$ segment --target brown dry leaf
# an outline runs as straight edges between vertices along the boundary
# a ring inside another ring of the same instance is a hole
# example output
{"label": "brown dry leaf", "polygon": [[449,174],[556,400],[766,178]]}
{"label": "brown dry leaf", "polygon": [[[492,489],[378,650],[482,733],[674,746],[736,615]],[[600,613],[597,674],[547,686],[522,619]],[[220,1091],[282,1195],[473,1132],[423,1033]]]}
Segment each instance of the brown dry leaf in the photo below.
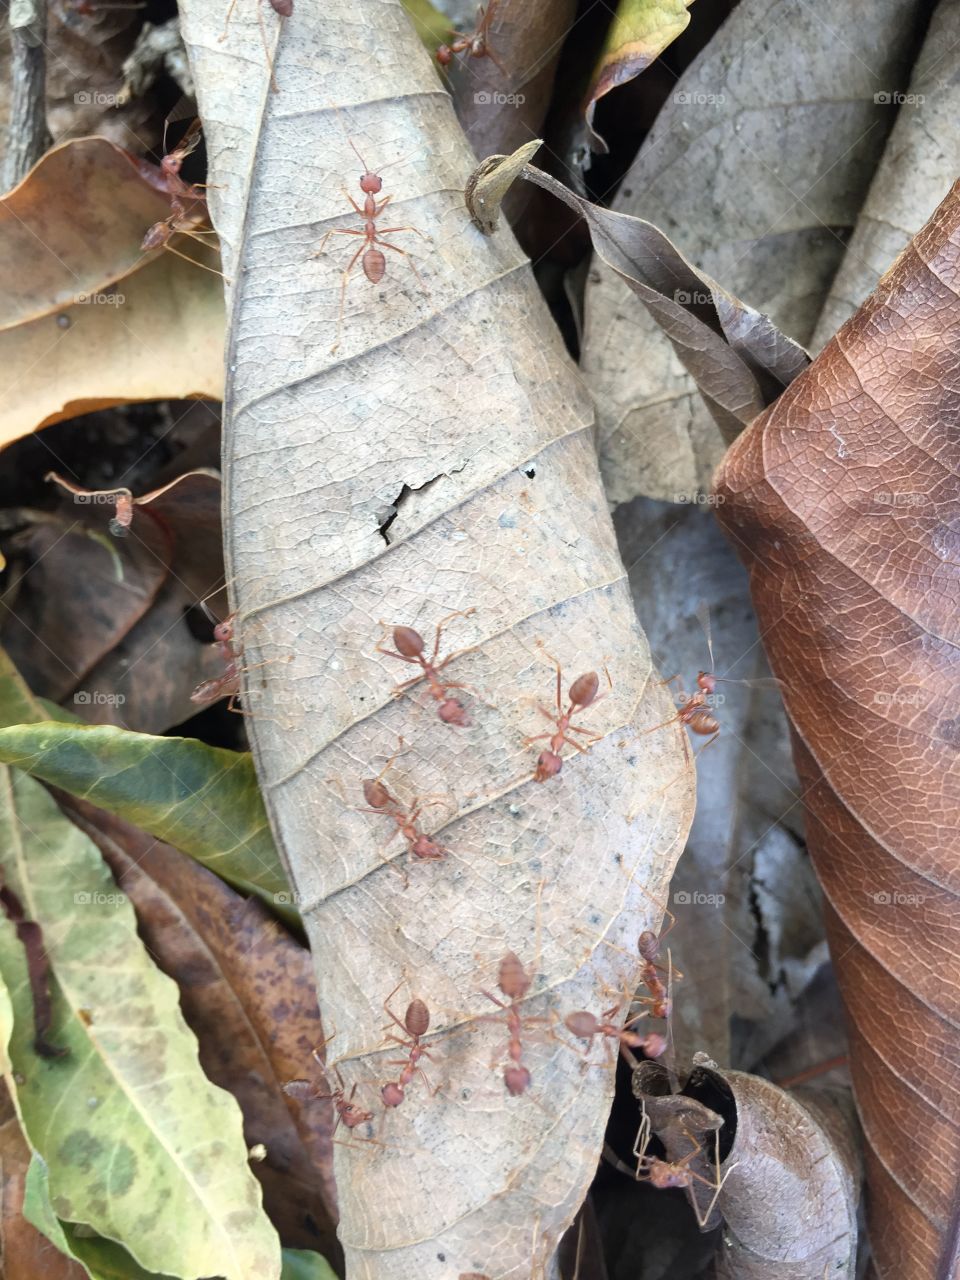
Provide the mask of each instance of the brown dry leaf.
{"label": "brown dry leaf", "polygon": [[86,1280],[88,1273],[85,1268],[65,1256],[22,1215],[25,1181],[32,1154],[23,1136],[9,1092],[5,1084],[0,1081],[0,1256],[4,1280]]}
{"label": "brown dry leaf", "polygon": [[828,294],[810,344],[818,352],[867,297],[889,265],[926,222],[950,188],[960,169],[960,133],[955,124],[960,115],[960,8],[950,0],[941,0],[932,19],[906,92],[898,102],[891,92],[887,110],[896,112],[896,121],[858,218],[856,228]]}
{"label": "brown dry leaf", "polygon": [[[43,426],[117,404],[170,398],[221,397],[223,384],[223,304],[221,284],[214,274],[169,253],[161,253],[118,284],[52,314],[0,333],[0,361],[15,374],[7,388],[0,414],[0,444],[6,444]],[[216,257],[194,243],[189,250],[215,263]]]}
{"label": "brown dry leaf", "polygon": [[57,312],[81,297],[92,297],[144,264],[141,242],[151,225],[170,216],[170,201],[161,184],[159,170],[103,138],[85,138],[62,144],[48,151],[19,184],[0,199],[0,264],[5,282],[6,309],[0,317],[0,329],[12,328]]}
{"label": "brown dry leaf", "polygon": [[[360,1141],[335,1148],[343,1244],[350,1276],[365,1280],[447,1271],[529,1277],[533,1253],[551,1250],[575,1213],[595,1168],[611,1095],[612,1075],[530,1024],[522,1048],[534,1081],[524,1097],[505,1093],[506,1025],[480,988],[495,988],[499,960],[512,949],[533,972],[523,1015],[609,1006],[610,994],[637,978],[636,933],[660,915],[639,886],[661,899],[690,818],[690,782],[675,735],[651,735],[637,745],[637,728],[663,720],[670,710],[633,611],[595,465],[588,406],[532,278],[508,232],[483,238],[463,213],[461,192],[472,161],[435,71],[398,4],[367,0],[298,0],[277,47],[278,94],[269,93],[264,62],[236,64],[237,49],[207,5],[187,0],[181,10],[209,149],[213,204],[234,294],[225,431],[227,542],[246,659],[293,658],[263,669],[265,691],[248,723],[264,795],[314,949],[321,1008],[337,1030],[336,1063],[363,1106],[375,1110],[397,1046],[384,1045],[384,1000],[400,982],[396,1006],[418,994],[430,1005],[433,1097],[415,1080],[404,1104],[384,1117],[374,1153]],[[421,269],[428,293],[397,254],[379,287],[355,272],[347,290],[342,345],[334,360],[342,271],[356,243],[336,237],[314,258],[325,228],[357,226],[340,188],[358,189],[350,137],[371,166],[382,168],[395,225],[417,225],[429,239],[396,236]],[[566,680],[607,665],[613,688],[582,720],[602,738],[546,786],[531,781],[536,752],[524,739],[549,727],[534,703],[553,697],[554,670],[537,641],[562,662]],[[444,673],[471,686],[468,729],[441,723],[421,688],[393,697],[408,668],[376,651],[381,618],[433,634],[435,623],[455,608],[476,610],[449,623],[443,651],[463,650]],[[414,867],[380,816],[360,813],[361,780],[382,771],[403,734],[410,749],[393,762],[386,781],[397,797],[436,800],[420,820],[451,851],[443,861]]]}
{"label": "brown dry leaf", "polygon": [[960,547],[957,529],[956,389],[960,375],[960,187],[956,187],[881,281],[876,291],[804,374],[734,445],[717,476],[720,519],[748,567],[761,632],[795,730],[795,759],[806,798],[810,847],[827,901],[828,934],[851,1026],[851,1066],[866,1143],[873,1247],[879,1276],[919,1280],[955,1265],[952,1227],[960,1160],[960,1099],[955,1086],[960,1053],[958,988],[954,981],[960,942],[954,831],[959,807],[956,696]]}
{"label": "brown dry leaf", "polygon": [[267,1157],[250,1165],[264,1188],[264,1205],[285,1246],[315,1249],[334,1261],[338,1248],[335,1237],[336,1193],[332,1176],[332,1108],[328,1102],[301,1107],[283,1093],[283,1084],[308,1072],[313,1049],[324,1042],[309,953],[259,903],[240,895],[192,859],[107,812],[61,793],[57,798],[78,826],[98,845],[119,884],[135,904],[140,932],[160,968],[179,983],[183,1015],[198,1039],[201,1064],[208,1078],[234,1095],[243,1111],[246,1146],[265,1145]]}
{"label": "brown dry leaf", "polygon": [[[577,9],[576,0],[498,0],[492,12],[487,41],[495,56],[471,57],[462,52],[448,70],[447,77],[460,123],[478,159],[494,153],[508,154],[539,133],[549,105],[556,68],[563,42],[574,23]],[[516,215],[517,204],[510,211]]]}
{"label": "brown dry leaf", "polygon": [[[682,76],[646,138],[618,193],[614,209],[637,214],[678,237],[679,248],[700,268],[773,319],[780,328],[803,344],[809,339],[829,283],[844,255],[844,236],[853,225],[893,118],[890,106],[874,102],[874,94],[905,89],[910,55],[922,29],[926,7],[915,0],[835,0],[827,12],[802,0],[741,0],[729,19]],[[655,323],[614,275],[599,265],[588,286],[582,365],[598,407],[598,442],[606,490],[614,503],[641,495],[672,500],[706,486],[724,445],[697,393],[697,388]]]}
{"label": "brown dry leaf", "polygon": [[[696,1198],[701,1231],[726,1223],[722,1243],[715,1257],[715,1274],[728,1280],[817,1280],[827,1276],[854,1277],[857,1257],[857,1212],[860,1166],[852,1104],[842,1091],[806,1090],[790,1095],[764,1078],[718,1068],[701,1053],[681,1092],[671,1091],[667,1070],[659,1063],[643,1062],[633,1071],[632,1090],[641,1105],[640,1152],[647,1158],[646,1173],[653,1158],[679,1162],[699,1175],[686,1192],[688,1199]],[[649,1222],[651,1239],[658,1240],[660,1220]],[[647,1133],[660,1141],[662,1151],[648,1141]]]}
{"label": "brown dry leaf", "polygon": [[860,1163],[851,1106],[827,1091],[805,1090],[798,1094],[787,1093],[763,1078],[732,1071],[715,1072],[733,1093],[736,1114],[736,1138],[721,1171],[729,1171],[720,1200],[726,1225],[722,1250],[718,1251],[716,1276],[721,1280],[823,1280],[823,1276],[853,1278],[856,1273]]}

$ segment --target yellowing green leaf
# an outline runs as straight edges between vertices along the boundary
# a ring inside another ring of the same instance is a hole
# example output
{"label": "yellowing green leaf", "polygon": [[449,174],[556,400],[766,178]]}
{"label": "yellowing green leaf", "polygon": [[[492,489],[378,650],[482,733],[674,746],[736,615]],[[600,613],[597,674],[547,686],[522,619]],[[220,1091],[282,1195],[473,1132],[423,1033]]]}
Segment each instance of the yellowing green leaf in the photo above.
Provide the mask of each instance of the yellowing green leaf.
{"label": "yellowing green leaf", "polygon": [[68,1052],[58,1059],[41,1058],[34,1052],[31,998],[24,953],[11,922],[0,918],[0,974],[8,986],[15,1015],[10,1055],[17,1081],[17,1099],[26,1135],[49,1169],[50,1202],[56,1216],[118,1241],[147,1270],[184,1277],[280,1277],[280,1242],[261,1208],[259,1187],[248,1166],[239,1109],[231,1096],[208,1082],[198,1064],[196,1041],[181,1017],[176,985],[155,968],[139,938],[134,913],[88,838],[66,820],[41,785],[14,771],[4,770],[0,798],[0,841],[5,879],[42,930],[52,969],[53,1020],[49,1038]]}
{"label": "yellowing green leaf", "polygon": [[592,150],[606,152],[606,144],[592,128],[597,101],[611,90],[641,74],[686,28],[690,22],[689,6],[694,0],[621,0],[608,30],[604,47],[593,76],[585,108],[586,123]]}
{"label": "yellowing green leaf", "polygon": [[105,725],[47,723],[19,724],[0,729],[0,760],[116,814],[180,849],[238,888],[255,895],[289,919],[294,915],[288,881],[274,845],[249,754],[210,747],[195,740],[139,734]]}

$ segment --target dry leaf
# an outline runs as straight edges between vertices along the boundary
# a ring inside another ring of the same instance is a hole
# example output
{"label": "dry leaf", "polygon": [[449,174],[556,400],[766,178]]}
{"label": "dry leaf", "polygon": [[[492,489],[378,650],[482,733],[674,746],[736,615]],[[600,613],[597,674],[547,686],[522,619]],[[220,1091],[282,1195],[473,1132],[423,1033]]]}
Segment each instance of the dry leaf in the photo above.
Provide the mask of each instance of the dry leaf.
{"label": "dry leaf", "polygon": [[954,831],[960,806],[955,759],[960,736],[955,708],[960,547],[956,530],[956,390],[960,372],[960,188],[955,188],[862,307],[799,380],[734,445],[717,476],[718,516],[747,565],[763,639],[795,730],[795,757],[806,800],[810,847],[827,901],[828,934],[851,1026],[851,1067],[866,1142],[872,1241],[879,1276],[919,1280],[954,1265],[954,1201],[960,1162],[960,1101],[947,1063],[960,1061],[956,986],[948,978],[960,947]]}
{"label": "dry leaf", "polygon": [[[351,1277],[388,1277],[434,1272],[440,1254],[448,1271],[529,1276],[534,1251],[548,1253],[574,1216],[596,1164],[613,1083],[608,1069],[585,1070],[575,1050],[527,1026],[522,1055],[534,1078],[525,1097],[505,1092],[506,1025],[481,988],[495,988],[501,957],[514,950],[534,977],[523,1015],[601,1006],[637,975],[636,933],[658,919],[640,884],[660,897],[689,820],[689,782],[677,738],[652,735],[637,747],[637,727],[658,722],[669,709],[633,612],[594,463],[588,407],[531,276],[507,232],[483,238],[462,211],[460,192],[472,162],[434,70],[397,2],[299,0],[277,49],[278,94],[267,92],[265,63],[236,65],[237,50],[207,6],[188,0],[181,9],[210,156],[211,198],[234,294],[225,434],[229,552],[246,659],[292,653],[293,661],[264,668],[265,692],[248,724],[265,798],[314,949],[321,1006],[337,1033],[336,1058],[347,1088],[371,1111],[398,1055],[384,1040],[384,1001],[400,982],[396,1006],[418,994],[431,1008],[432,1098],[419,1080],[383,1121],[373,1155],[361,1140],[336,1149],[342,1241]],[[419,226],[431,240],[396,236],[422,272],[427,293],[397,255],[380,287],[355,272],[347,288],[341,349],[333,359],[343,268],[355,248],[336,237],[314,258],[325,229],[357,227],[340,188],[358,184],[349,138],[383,177],[400,225]],[[437,621],[455,608],[476,610],[449,623],[443,651],[467,649],[443,673],[470,686],[468,729],[442,723],[419,689],[393,697],[408,668],[376,651],[381,618],[432,634]],[[614,686],[582,719],[601,739],[544,786],[531,781],[537,748],[524,739],[549,727],[534,705],[553,696],[555,671],[537,641],[564,664],[565,681],[608,665]],[[408,746],[384,779],[397,797],[437,800],[421,820],[451,851],[444,860],[414,867],[385,820],[362,812],[362,781],[383,770],[403,734]]]}
{"label": "dry leaf", "polygon": [[[468,179],[465,198],[476,226],[488,233],[496,224],[497,209],[503,193],[504,173],[535,183],[574,209],[586,221],[596,254],[621,277],[669,338],[677,354],[694,378],[720,430],[730,440],[808,364],[807,354],[767,318],[722,288],[718,283],[692,266],[660,229],[642,220],[595,205],[536,167],[520,161],[534,144],[528,144],[509,157],[488,157]],[[688,500],[688,496],[675,494],[676,500]]]}
{"label": "dry leaf", "polygon": [[736,1109],[736,1138],[725,1165],[730,1171],[721,1197],[726,1227],[716,1273],[719,1280],[822,1280],[823,1276],[851,1278],[857,1273],[857,1207],[861,1166],[855,1140],[856,1126],[851,1107],[823,1091],[808,1090],[798,1095],[787,1093],[760,1077],[720,1070],[717,1074],[732,1091]]}
{"label": "dry leaf", "polygon": [[[171,254],[163,253],[120,282],[54,314],[0,333],[0,361],[15,374],[9,382],[0,415],[0,444],[5,444],[44,426],[117,404],[170,398],[221,397],[223,384],[223,306],[221,285],[216,276]],[[192,247],[206,260],[217,262],[201,245]]]}
{"label": "dry leaf", "polygon": [[[803,343],[809,338],[828,285],[844,253],[844,229],[852,227],[891,122],[890,107],[874,102],[874,94],[904,88],[914,34],[924,15],[916,0],[843,0],[830,6],[829,16],[802,0],[741,0],[730,18],[681,77],[622,184],[614,208],[640,215],[678,238],[679,249],[699,267],[774,320],[782,330]],[[599,266],[587,290],[582,365],[598,407],[598,440],[605,486],[613,503],[641,494],[671,500],[705,486],[724,448],[693,383],[649,316],[633,300],[621,281]]]}
{"label": "dry leaf", "polygon": [[890,264],[933,213],[960,171],[960,132],[955,125],[960,113],[960,8],[949,0],[941,0],[934,14],[905,94],[888,93],[887,109],[897,116],[841,265],[832,282],[811,341],[811,349],[818,352],[866,298]]}

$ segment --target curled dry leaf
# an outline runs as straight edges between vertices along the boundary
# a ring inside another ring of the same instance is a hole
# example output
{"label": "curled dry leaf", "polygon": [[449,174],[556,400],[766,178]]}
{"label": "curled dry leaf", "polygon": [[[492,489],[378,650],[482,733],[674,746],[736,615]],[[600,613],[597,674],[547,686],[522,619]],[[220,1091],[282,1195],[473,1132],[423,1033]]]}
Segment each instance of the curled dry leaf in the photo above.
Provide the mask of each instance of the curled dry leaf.
{"label": "curled dry leaf", "polygon": [[857,1224],[860,1170],[854,1135],[855,1121],[831,1095],[812,1090],[796,1096],[759,1077],[731,1071],[715,1072],[732,1091],[736,1112],[736,1137],[725,1164],[729,1171],[720,1200],[726,1225],[723,1246],[717,1254],[717,1277],[726,1280],[822,1280],[823,1276],[851,1278],[856,1274]]}
{"label": "curled dry leaf", "polygon": [[170,215],[170,204],[155,167],[138,160],[121,147],[102,138],[85,138],[62,144],[49,150],[17,186],[0,199],[0,263],[4,270],[6,308],[0,319],[0,329],[12,328],[55,313],[81,297],[93,297],[143,264],[141,244],[148,227]]}
{"label": "curled dry leaf", "polygon": [[614,270],[654,318],[697,383],[720,429],[731,439],[803,369],[809,361],[803,349],[779,331],[769,318],[739,300],[687,261],[661,230],[646,221],[593,204],[535,166],[519,162],[533,144],[529,144],[510,157],[488,157],[467,181],[468,207],[476,225],[484,230],[496,225],[496,212],[504,181],[503,172],[530,181],[555,195],[586,220],[595,252]]}
{"label": "curled dry leaf", "polygon": [[819,351],[864,300],[898,254],[928,220],[960,172],[960,133],[955,126],[960,113],[960,9],[948,0],[940,0],[932,19],[905,95],[888,93],[887,110],[896,112],[896,120],[862,208],[841,265],[832,282],[810,344],[813,351]]}
{"label": "curled dry leaf", "polygon": [[[640,885],[660,900],[690,817],[690,782],[675,735],[636,735],[670,711],[633,611],[595,466],[588,408],[528,269],[507,232],[483,238],[463,212],[460,194],[472,161],[435,72],[398,3],[364,0],[299,0],[280,40],[276,69],[280,92],[250,90],[251,60],[238,76],[235,49],[206,4],[185,0],[181,10],[209,149],[212,204],[233,285],[226,428],[228,552],[246,658],[294,657],[263,669],[265,692],[247,726],[278,845],[290,868],[314,951],[321,1008],[337,1030],[336,1065],[366,1111],[396,1070],[383,1039],[384,1001],[400,982],[397,1004],[418,995],[430,1006],[433,1097],[412,1083],[405,1102],[388,1113],[372,1150],[359,1132],[336,1152],[342,1240],[350,1275],[368,1280],[435,1272],[440,1253],[449,1272],[528,1277],[533,1250],[549,1251],[573,1216],[596,1166],[612,1078],[525,1021],[521,1052],[533,1079],[523,1096],[508,1096],[502,1074],[509,1046],[503,1016],[481,992],[496,989],[500,959],[515,951],[531,978],[522,1018],[594,1007],[637,978],[636,934],[658,914]],[[398,255],[376,288],[356,270],[346,290],[341,346],[334,360],[343,267],[357,247],[334,236],[315,257],[324,230],[357,228],[340,188],[359,185],[350,139],[382,180],[397,222],[423,231],[395,241],[416,261],[425,289]],[[543,785],[532,781],[537,749],[525,740],[550,728],[535,703],[553,698],[555,671],[545,651],[563,662],[564,683],[607,666],[613,685],[582,718],[599,739]],[[413,626],[431,642],[436,624],[453,609],[473,612],[451,620],[444,637],[445,677],[467,686],[468,728],[442,722],[419,688],[394,697],[407,665],[376,651],[386,623]],[[450,852],[415,866],[380,815],[359,812],[363,788],[396,754],[401,734],[408,749],[393,761],[384,782],[403,801],[434,799],[422,823]]]}
{"label": "curled dry leaf", "polygon": [[957,482],[956,389],[960,375],[960,187],[955,189],[807,372],[736,442],[717,475],[718,516],[748,567],[761,631],[793,725],[795,758],[807,803],[809,844],[826,897],[828,935],[851,1026],[851,1068],[867,1149],[872,1244],[879,1276],[921,1280],[955,1266],[952,1227],[960,1160],[960,1100],[949,1064],[959,1062],[957,984],[947,981],[960,953],[960,920],[954,834],[959,804],[955,702],[960,581],[960,542],[956,529]]}
{"label": "curled dry leaf", "polygon": [[[844,232],[853,225],[894,116],[875,96],[904,88],[909,60],[926,8],[915,0],[847,0],[829,5],[829,15],[802,0],[741,0],[729,19],[679,79],[620,187],[614,206],[682,236],[681,249],[697,266],[772,318],[783,331],[804,344],[809,339],[829,284],[844,255]],[[724,445],[696,391],[702,380],[658,332],[659,319],[638,307],[623,282],[600,265],[588,287],[582,365],[598,407],[598,442],[605,487],[614,503],[642,494],[668,500],[706,485]]]}
{"label": "curled dry leaf", "polygon": [[244,1137],[249,1149],[263,1143],[265,1156],[250,1165],[263,1187],[265,1208],[284,1243],[336,1257],[336,1196],[332,1173],[332,1108],[328,1102],[300,1108],[283,1091],[283,1085],[300,1074],[313,1049],[324,1043],[309,951],[286,932],[259,902],[245,899],[196,862],[122,820],[79,800],[66,800],[67,813],[94,842],[137,911],[139,930],[160,968],[178,983],[184,1018],[198,1038],[200,1062],[208,1078],[235,1097],[244,1116]]}
{"label": "curled dry leaf", "polygon": [[619,0],[589,89],[584,112],[591,149],[598,152],[607,152],[606,142],[592,128],[597,102],[610,91],[640,75],[687,27],[690,20],[689,7],[693,0]]}

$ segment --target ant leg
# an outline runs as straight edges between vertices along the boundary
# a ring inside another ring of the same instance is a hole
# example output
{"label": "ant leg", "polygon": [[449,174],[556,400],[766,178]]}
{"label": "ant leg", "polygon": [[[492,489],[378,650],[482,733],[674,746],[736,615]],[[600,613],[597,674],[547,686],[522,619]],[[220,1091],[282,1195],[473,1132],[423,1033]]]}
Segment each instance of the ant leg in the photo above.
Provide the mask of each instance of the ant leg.
{"label": "ant leg", "polygon": [[259,29],[263,48],[269,72],[272,92],[277,93],[279,89],[274,72],[274,60],[267,39],[266,27],[263,14],[262,0],[256,0],[256,5]]}
{"label": "ant leg", "polygon": [[223,31],[218,40],[222,42],[227,38],[229,24],[233,12],[236,6],[237,0],[230,0],[230,2],[225,19]]}
{"label": "ant leg", "polygon": [[[447,625],[455,618],[471,616],[475,611],[475,606],[465,610],[457,610],[450,613],[440,620],[436,627],[434,647],[430,663],[437,670],[441,669],[454,655],[449,655],[437,668],[436,661],[439,652],[440,642],[442,634]],[[462,650],[458,653],[466,652],[469,650]],[[397,248],[389,245],[385,247]]]}
{"label": "ant leg", "polygon": [[[429,294],[430,291],[411,255],[406,251],[385,241],[380,240],[379,233],[374,239],[374,243],[380,244],[384,248],[390,249],[405,257],[409,265],[423,290]],[[410,227],[403,227],[399,228],[391,228],[390,231],[412,231],[417,229]]]}
{"label": "ant leg", "polygon": [[212,272],[230,283],[230,280],[219,270],[202,263],[194,259],[174,248],[167,242],[163,247],[165,250],[179,257],[193,265]]}
{"label": "ant leg", "polygon": [[357,236],[365,236],[365,232],[356,229],[344,228],[330,228],[325,233],[316,251],[309,256],[313,257],[317,257],[322,254],[327,241],[331,235],[338,234],[343,234]]}
{"label": "ant leg", "polygon": [[[342,336],[344,307],[345,303],[345,291],[353,268],[365,249],[365,244],[360,245],[342,275],[338,319],[337,335],[336,340],[330,350],[331,355],[339,348]],[[365,234],[361,232],[356,234]]]}

